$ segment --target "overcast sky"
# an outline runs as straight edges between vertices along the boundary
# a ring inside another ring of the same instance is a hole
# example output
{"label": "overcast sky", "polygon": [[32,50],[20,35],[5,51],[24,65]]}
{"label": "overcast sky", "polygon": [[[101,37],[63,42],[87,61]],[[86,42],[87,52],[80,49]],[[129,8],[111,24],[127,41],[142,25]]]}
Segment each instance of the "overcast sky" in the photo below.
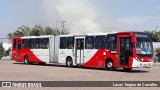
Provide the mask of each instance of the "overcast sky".
{"label": "overcast sky", "polygon": [[[65,28],[69,29],[71,33],[85,33],[100,32],[121,31],[146,30],[153,30],[158,26],[159,26],[158,30],[160,30],[160,0],[0,0],[0,38],[8,37],[6,35],[11,32],[14,32],[18,27],[22,25],[26,25],[32,27],[36,24],[47,25],[52,27],[56,27],[57,26],[61,29],[61,25],[60,21],[66,21],[65,24]],[[58,25],[57,23],[58,20]]]}

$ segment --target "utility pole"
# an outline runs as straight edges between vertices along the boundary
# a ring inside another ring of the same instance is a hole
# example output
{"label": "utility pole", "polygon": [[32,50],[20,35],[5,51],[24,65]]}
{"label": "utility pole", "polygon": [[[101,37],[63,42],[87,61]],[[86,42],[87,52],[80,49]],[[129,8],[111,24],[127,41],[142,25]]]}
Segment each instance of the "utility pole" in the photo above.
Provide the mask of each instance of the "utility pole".
{"label": "utility pole", "polygon": [[[65,22],[67,21],[57,21],[56,24],[57,31],[57,35],[60,35],[62,31],[63,32],[65,29]],[[59,22],[62,23],[62,27],[61,25],[62,28],[61,32],[58,27],[59,27]]]}
{"label": "utility pole", "polygon": [[155,30],[155,34],[158,28],[158,26],[156,26]]}
{"label": "utility pole", "polygon": [[58,26],[58,20],[56,23],[56,30],[57,28],[56,32],[58,36],[59,35],[58,31],[59,33]]}
{"label": "utility pole", "polygon": [[61,21],[62,25],[62,27],[61,25],[63,31],[65,28],[65,22],[67,21]]}

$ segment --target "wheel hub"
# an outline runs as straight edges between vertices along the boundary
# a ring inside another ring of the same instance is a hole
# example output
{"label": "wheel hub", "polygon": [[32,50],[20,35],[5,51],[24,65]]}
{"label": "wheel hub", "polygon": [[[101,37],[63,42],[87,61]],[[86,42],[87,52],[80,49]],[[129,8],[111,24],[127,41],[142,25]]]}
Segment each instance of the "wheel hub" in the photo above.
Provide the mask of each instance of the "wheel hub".
{"label": "wheel hub", "polygon": [[71,62],[69,60],[68,63],[69,67],[71,64]]}
{"label": "wheel hub", "polygon": [[108,68],[110,68],[114,65],[112,64],[114,63],[110,62],[107,64]]}
{"label": "wheel hub", "polygon": [[25,63],[27,63],[27,60],[25,58]]}

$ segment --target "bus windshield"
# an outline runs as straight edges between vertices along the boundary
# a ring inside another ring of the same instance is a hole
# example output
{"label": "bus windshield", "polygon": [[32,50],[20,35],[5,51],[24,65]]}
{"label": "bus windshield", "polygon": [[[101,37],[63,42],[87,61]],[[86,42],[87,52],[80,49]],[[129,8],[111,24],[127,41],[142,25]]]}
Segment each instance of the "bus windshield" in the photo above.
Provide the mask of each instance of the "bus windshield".
{"label": "bus windshield", "polygon": [[136,46],[136,54],[143,57],[143,56],[147,57],[148,56],[152,56],[153,52],[153,47],[151,37],[150,39],[149,35],[145,34],[136,34],[137,41]]}

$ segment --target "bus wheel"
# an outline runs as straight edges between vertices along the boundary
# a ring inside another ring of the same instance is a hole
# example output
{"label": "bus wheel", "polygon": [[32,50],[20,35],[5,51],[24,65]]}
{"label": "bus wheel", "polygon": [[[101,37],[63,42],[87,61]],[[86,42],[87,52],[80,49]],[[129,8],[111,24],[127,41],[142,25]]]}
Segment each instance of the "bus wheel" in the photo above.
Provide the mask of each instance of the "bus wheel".
{"label": "bus wheel", "polygon": [[72,67],[73,65],[72,59],[71,58],[67,58],[66,61],[66,66],[68,67]]}
{"label": "bus wheel", "polygon": [[30,64],[29,61],[28,56],[25,56],[24,59],[24,63],[26,64]]}
{"label": "bus wheel", "polygon": [[123,68],[124,71],[128,72],[132,70],[132,68]]}
{"label": "bus wheel", "polygon": [[108,70],[114,70],[114,64],[112,60],[107,60],[105,68]]}

